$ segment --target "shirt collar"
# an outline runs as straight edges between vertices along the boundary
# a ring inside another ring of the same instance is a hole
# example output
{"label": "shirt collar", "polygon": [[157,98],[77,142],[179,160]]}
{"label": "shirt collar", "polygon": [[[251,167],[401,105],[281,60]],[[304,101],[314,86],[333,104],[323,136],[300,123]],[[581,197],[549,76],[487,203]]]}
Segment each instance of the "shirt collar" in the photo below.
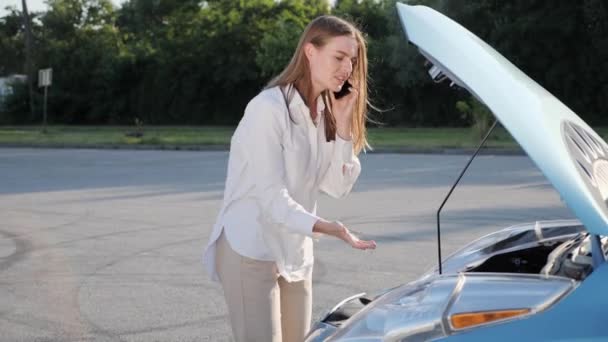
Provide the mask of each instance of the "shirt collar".
{"label": "shirt collar", "polygon": [[[307,114],[309,113],[309,108],[305,103],[299,92],[297,91],[293,85],[289,85],[286,89],[289,98],[291,96],[290,103],[290,108],[296,108]],[[316,120],[314,120],[315,124],[317,125],[320,119],[324,112],[325,108],[325,104],[321,95],[317,99],[317,113]]]}

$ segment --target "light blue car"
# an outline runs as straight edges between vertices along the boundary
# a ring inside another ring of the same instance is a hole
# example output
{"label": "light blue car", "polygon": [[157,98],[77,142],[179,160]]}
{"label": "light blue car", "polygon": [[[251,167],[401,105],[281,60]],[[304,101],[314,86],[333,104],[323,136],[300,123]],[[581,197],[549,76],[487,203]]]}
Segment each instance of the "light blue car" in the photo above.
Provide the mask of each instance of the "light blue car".
{"label": "light blue car", "polygon": [[442,261],[441,268],[429,271],[414,282],[375,294],[358,294],[339,303],[313,327],[306,341],[608,341],[608,266],[606,260],[608,245],[608,145],[580,118],[566,106],[479,38],[450,19],[428,7],[397,4],[397,9],[408,39],[430,63],[429,75],[437,82],[447,81],[466,89],[488,107],[517,141],[558,192],[578,220],[543,221],[511,227],[483,237]]}

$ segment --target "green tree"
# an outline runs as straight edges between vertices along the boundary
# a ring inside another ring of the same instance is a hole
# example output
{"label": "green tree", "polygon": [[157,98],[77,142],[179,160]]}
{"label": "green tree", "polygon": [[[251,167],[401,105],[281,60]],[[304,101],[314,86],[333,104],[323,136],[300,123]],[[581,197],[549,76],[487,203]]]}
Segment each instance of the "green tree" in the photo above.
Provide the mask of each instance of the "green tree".
{"label": "green tree", "polygon": [[277,5],[275,17],[269,28],[263,32],[263,36],[257,47],[255,61],[260,70],[260,74],[264,79],[268,79],[278,74],[287,65],[295,51],[299,38],[308,23],[313,19],[318,16],[329,13],[329,5],[327,1],[282,1]]}
{"label": "green tree", "polygon": [[[208,7],[203,10],[207,20],[204,25],[207,33],[207,46],[214,54],[206,54],[204,62],[212,73],[208,77],[215,86],[205,89],[213,98],[228,99],[217,103],[210,109],[213,114],[212,121],[222,123],[236,123],[241,116],[246,103],[275,75],[285,66],[293,53],[299,36],[306,24],[316,16],[328,13],[329,5],[326,0],[305,1],[299,0],[289,0],[280,2],[265,0],[242,1],[237,5],[232,1],[210,1]],[[238,99],[228,94],[240,93]],[[225,58],[217,58],[218,55]]]}
{"label": "green tree", "polygon": [[[49,110],[51,121],[66,123],[133,123],[136,117],[146,124],[236,124],[247,102],[288,63],[304,27],[313,17],[330,12],[355,22],[362,30],[368,43],[370,93],[372,104],[382,110],[371,115],[386,125],[431,126],[469,125],[471,120],[459,115],[456,102],[470,100],[466,92],[433,83],[426,72],[428,65],[415,46],[408,45],[395,9],[396,0],[337,0],[331,10],[327,0],[208,0],[127,0],[117,10],[109,0],[48,0],[49,11],[31,14],[33,61],[39,68],[50,67],[54,69],[53,85],[50,89]],[[494,47],[525,72],[593,124],[605,124],[608,100],[608,6],[601,0],[544,2],[539,0],[516,2],[445,0],[410,0],[408,4],[420,4],[432,7],[454,19]],[[0,74],[25,73],[25,27],[21,11],[14,8],[0,20]],[[36,116],[15,112],[15,116],[4,116],[4,122],[37,122]],[[20,90],[12,101],[12,108],[20,108],[25,93]],[[36,89],[35,100],[41,97]]]}
{"label": "green tree", "polygon": [[40,17],[45,29],[41,45],[44,52],[39,56],[38,64],[45,67],[50,67],[54,69],[52,86],[49,93],[49,113],[54,114],[49,118],[58,122],[71,123],[100,123],[120,121],[121,94],[119,94],[116,80],[120,77],[118,71],[124,57],[124,49],[119,32],[114,25],[115,13],[112,3],[108,0],[51,0],[48,2],[50,10]]}
{"label": "green tree", "polygon": [[0,60],[0,76],[4,76],[16,73],[23,73],[23,62],[25,58],[24,53],[23,23],[23,19],[20,12],[13,8],[9,8],[9,12],[5,16],[0,18],[0,51],[2,51],[2,57]]}
{"label": "green tree", "polygon": [[567,105],[584,118],[595,124],[606,122],[604,113],[608,110],[608,102],[605,95],[608,90],[608,61],[607,29],[608,7],[600,0],[547,2],[538,0],[510,2],[483,0],[473,2],[461,0],[444,1],[443,10],[459,22],[486,41],[542,86],[555,95]]}

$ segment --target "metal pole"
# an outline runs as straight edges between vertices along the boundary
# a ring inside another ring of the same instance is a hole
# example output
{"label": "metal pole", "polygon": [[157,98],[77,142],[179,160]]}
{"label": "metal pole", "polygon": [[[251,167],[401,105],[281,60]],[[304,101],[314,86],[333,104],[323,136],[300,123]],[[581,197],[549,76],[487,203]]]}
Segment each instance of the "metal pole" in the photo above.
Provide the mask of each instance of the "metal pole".
{"label": "metal pole", "polygon": [[493,124],[487,132],[485,136],[480,143],[477,148],[473,155],[472,155],[454,183],[446,196],[440,206],[436,213],[437,227],[437,234],[438,256],[438,268],[439,274],[442,274],[442,265],[441,242],[440,214],[444,206],[461,179],[473,160],[477,155],[494,129],[497,124],[498,120],[495,120]]}
{"label": "metal pole", "polygon": [[44,100],[43,119],[43,133],[46,133],[47,131],[47,96],[48,86],[45,86],[44,89]]}

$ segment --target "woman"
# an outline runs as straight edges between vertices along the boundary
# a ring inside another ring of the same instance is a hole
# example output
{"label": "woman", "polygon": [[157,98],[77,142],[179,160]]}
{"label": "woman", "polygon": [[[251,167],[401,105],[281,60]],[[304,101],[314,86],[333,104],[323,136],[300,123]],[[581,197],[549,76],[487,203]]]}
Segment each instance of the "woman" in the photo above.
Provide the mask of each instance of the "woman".
{"label": "woman", "polygon": [[[322,219],[316,215],[316,201],[320,190],[338,199],[349,193],[361,170],[357,154],[367,145],[365,128],[367,93],[367,63],[365,42],[360,31],[346,21],[334,16],[320,16],[308,25],[289,64],[264,90],[250,101],[232,138],[223,204],[211,235],[204,259],[211,278],[222,283],[234,336],[237,341],[302,341],[310,327],[312,305],[311,284],[313,261],[313,234],[324,234],[337,237],[357,249],[375,248],[375,241],[361,241],[339,222]],[[346,96],[336,99],[334,94],[344,86],[347,80],[353,85]]]}

